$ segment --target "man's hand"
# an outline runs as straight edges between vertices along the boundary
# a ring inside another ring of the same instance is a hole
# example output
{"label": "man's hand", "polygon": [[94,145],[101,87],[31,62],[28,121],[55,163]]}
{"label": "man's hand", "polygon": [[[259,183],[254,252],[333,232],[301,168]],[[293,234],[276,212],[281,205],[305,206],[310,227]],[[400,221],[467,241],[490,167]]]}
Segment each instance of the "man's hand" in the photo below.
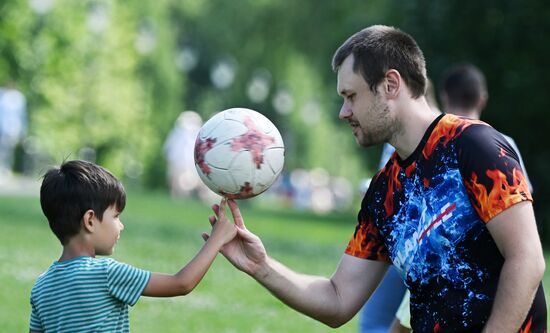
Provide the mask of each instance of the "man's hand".
{"label": "man's hand", "polygon": [[[237,230],[237,234],[235,238],[223,246],[221,252],[234,266],[250,275],[266,288],[276,297],[291,307],[300,312],[333,327],[337,327],[349,321],[357,312],[375,289],[388,268],[388,263],[361,259],[344,254],[335,273],[329,278],[298,273],[267,256],[266,251],[260,239],[255,235],[246,229],[242,216],[237,205],[234,201],[230,200],[228,202]],[[210,223],[215,224],[217,220],[223,217],[219,205],[212,205],[215,216],[209,216]],[[205,233],[202,237],[206,240],[209,236]]]}
{"label": "man's hand", "polygon": [[[227,200],[237,231],[237,236],[223,246],[221,253],[238,269],[254,277],[259,272],[261,265],[265,263],[267,255],[262,242],[257,236],[249,231],[246,227],[238,206],[234,200]],[[209,217],[210,224],[214,225],[220,217],[220,213],[223,214],[220,210],[220,206],[216,204],[212,206],[215,215]],[[206,233],[203,233],[203,239],[207,240],[210,236]]]}

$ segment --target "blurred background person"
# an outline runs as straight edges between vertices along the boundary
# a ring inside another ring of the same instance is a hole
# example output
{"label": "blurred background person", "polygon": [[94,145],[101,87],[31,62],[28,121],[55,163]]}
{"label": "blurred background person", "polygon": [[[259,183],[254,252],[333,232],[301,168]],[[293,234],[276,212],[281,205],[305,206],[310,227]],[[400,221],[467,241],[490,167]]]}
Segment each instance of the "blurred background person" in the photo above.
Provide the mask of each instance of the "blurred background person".
{"label": "blurred background person", "polygon": [[[444,112],[473,119],[480,119],[481,114],[485,107],[489,98],[485,77],[481,70],[474,65],[469,63],[464,63],[452,66],[444,72],[441,82],[440,89],[440,98]],[[518,147],[513,139],[504,134],[503,135],[513,148],[517,154],[525,177],[529,186],[529,190],[533,193],[532,185],[530,181]]]}
{"label": "blurred background person", "polygon": [[0,89],[0,182],[3,178],[11,176],[14,162],[14,155],[16,146],[22,141],[26,134],[27,130],[26,98],[20,91],[16,89],[14,83],[10,83],[5,87]]}
{"label": "blurred background person", "polygon": [[194,151],[195,141],[203,122],[201,116],[197,113],[193,111],[184,111],[178,117],[173,128],[168,135],[164,146],[164,150],[167,163],[168,180],[172,196],[180,197],[181,196],[190,196],[202,183],[195,168],[194,157]]}

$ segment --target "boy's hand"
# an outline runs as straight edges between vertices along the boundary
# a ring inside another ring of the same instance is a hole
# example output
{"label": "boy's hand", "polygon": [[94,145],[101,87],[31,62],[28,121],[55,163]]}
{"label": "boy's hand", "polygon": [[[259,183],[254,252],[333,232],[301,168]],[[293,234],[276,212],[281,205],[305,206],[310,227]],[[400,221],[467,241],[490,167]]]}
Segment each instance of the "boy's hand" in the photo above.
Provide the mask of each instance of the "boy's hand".
{"label": "boy's hand", "polygon": [[219,240],[221,247],[233,239],[234,239],[237,233],[237,230],[234,224],[229,221],[226,216],[226,208],[227,200],[226,198],[222,198],[220,205],[218,208],[217,219],[212,217],[209,218],[210,222],[212,226],[212,231],[210,237],[213,240]]}
{"label": "boy's hand", "polygon": [[[259,237],[252,233],[247,229],[237,204],[234,200],[229,200],[228,204],[232,214],[237,231],[237,236],[223,246],[221,252],[236,268],[252,276],[258,274],[262,266],[266,262],[267,256],[264,246]],[[221,206],[213,204],[212,208],[216,216],[210,216],[209,221],[214,226],[222,219],[226,220],[225,213],[225,201],[222,199]],[[210,237],[205,232],[202,237],[206,240]]]}

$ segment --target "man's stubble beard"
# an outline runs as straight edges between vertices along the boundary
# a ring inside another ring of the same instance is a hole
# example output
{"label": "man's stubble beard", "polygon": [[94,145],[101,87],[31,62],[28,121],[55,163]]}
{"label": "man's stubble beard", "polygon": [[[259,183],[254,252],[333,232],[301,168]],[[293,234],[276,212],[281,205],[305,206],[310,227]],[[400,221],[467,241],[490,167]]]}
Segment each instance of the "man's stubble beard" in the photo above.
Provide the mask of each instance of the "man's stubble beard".
{"label": "man's stubble beard", "polygon": [[[359,144],[363,147],[369,147],[384,143],[389,142],[398,129],[397,122],[392,118],[388,105],[377,100],[374,105],[370,108],[369,112],[373,115],[374,118],[370,127],[367,131],[361,130],[363,138]],[[381,111],[374,111],[377,109],[381,109]]]}

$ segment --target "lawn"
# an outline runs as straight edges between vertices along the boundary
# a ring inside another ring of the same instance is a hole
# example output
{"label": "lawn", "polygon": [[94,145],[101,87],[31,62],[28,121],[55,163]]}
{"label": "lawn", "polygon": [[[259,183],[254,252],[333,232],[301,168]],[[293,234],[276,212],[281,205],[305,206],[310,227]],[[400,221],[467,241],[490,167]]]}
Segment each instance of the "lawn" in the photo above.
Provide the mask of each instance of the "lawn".
{"label": "lawn", "polygon": [[[288,308],[249,277],[233,268],[223,257],[219,256],[201,284],[188,296],[164,299],[144,297],[130,310],[131,332],[328,332],[333,330]],[[186,202],[175,200],[163,194],[147,194],[130,192],[127,206],[121,217],[125,227],[112,258],[149,270],[165,272],[176,272],[193,257],[202,244],[201,232],[209,230],[207,218],[211,211],[207,206],[195,201]],[[60,245],[43,218],[37,197],[16,197],[0,196],[0,242],[1,246],[0,257],[0,322],[5,332],[22,332],[28,330],[28,319],[30,308],[28,298],[33,282],[60,254]],[[325,217],[319,218],[309,214],[269,209],[253,209],[244,204],[242,208],[249,228],[262,238],[270,254],[291,267],[305,272],[326,275],[332,274],[354,227],[354,216]],[[355,332],[358,324],[355,320],[340,328],[337,332]]]}
{"label": "lawn", "polygon": [[[192,293],[185,297],[158,299],[143,297],[130,312],[131,332],[357,332],[357,318],[335,331],[288,308],[246,275],[236,270],[220,255],[202,282]],[[122,215],[125,228],[114,254],[114,258],[148,270],[166,272],[175,272],[191,259],[202,244],[201,232],[209,229],[207,218],[210,212],[208,207],[198,202],[175,200],[162,193],[129,192],[127,208]],[[28,330],[28,319],[30,308],[28,298],[33,282],[60,254],[60,247],[57,240],[50,231],[46,221],[42,216],[37,197],[0,196],[0,266],[0,322],[5,332],[22,332]],[[355,224],[353,214],[323,217],[317,217],[311,214],[270,208],[255,208],[245,203],[241,208],[249,228],[263,239],[269,254],[289,266],[302,272],[328,276],[333,272],[352,232]],[[546,291],[550,290],[550,273],[545,276]]]}

